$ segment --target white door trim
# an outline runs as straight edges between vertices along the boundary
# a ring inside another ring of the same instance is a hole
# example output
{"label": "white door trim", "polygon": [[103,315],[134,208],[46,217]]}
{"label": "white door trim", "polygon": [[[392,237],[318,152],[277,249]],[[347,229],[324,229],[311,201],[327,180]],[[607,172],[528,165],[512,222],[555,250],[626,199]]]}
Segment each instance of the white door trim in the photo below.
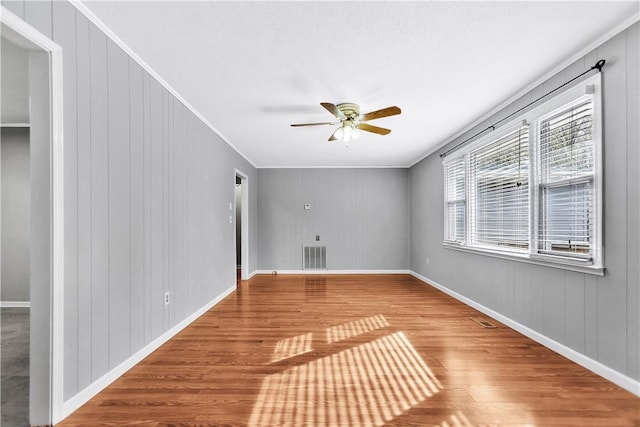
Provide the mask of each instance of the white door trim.
{"label": "white door trim", "polygon": [[0,6],[0,22],[49,53],[51,100],[50,110],[51,130],[51,187],[50,191],[51,203],[51,237],[50,260],[51,264],[50,293],[51,297],[50,302],[51,313],[50,326],[50,415],[51,423],[55,424],[61,419],[64,396],[63,391],[63,384],[64,356],[63,352],[64,290],[64,172],[63,119],[63,71],[62,48],[52,40],[5,8]]}

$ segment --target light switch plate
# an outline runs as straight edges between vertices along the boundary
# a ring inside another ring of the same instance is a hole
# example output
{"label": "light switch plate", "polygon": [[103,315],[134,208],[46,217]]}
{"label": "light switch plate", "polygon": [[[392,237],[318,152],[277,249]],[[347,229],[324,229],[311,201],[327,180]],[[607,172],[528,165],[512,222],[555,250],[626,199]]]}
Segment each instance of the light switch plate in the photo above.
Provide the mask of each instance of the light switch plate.
{"label": "light switch plate", "polygon": [[304,205],[304,209],[307,210],[311,210],[311,205],[307,203],[305,204]]}

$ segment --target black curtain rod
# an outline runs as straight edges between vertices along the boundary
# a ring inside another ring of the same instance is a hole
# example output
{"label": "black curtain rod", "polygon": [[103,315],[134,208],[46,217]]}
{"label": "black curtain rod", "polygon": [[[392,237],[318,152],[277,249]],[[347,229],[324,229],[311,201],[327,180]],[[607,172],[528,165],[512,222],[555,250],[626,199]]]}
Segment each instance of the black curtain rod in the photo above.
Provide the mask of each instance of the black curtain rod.
{"label": "black curtain rod", "polygon": [[596,69],[601,72],[606,61],[602,58],[592,67],[552,90],[548,92],[531,102],[521,108],[482,130],[451,148],[440,154],[441,159],[450,153],[488,130],[495,130],[497,125],[519,113],[542,99],[562,88],[588,73]]}

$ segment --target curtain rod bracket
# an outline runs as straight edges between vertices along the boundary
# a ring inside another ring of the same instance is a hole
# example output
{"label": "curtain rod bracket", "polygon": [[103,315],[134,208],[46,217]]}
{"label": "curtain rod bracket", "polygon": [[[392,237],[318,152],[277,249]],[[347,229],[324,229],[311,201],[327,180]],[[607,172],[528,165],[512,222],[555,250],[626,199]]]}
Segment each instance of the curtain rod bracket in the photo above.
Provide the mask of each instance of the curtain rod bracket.
{"label": "curtain rod bracket", "polygon": [[597,69],[599,73],[600,71],[601,73],[602,69],[606,62],[604,59],[602,59],[598,61],[591,69]]}

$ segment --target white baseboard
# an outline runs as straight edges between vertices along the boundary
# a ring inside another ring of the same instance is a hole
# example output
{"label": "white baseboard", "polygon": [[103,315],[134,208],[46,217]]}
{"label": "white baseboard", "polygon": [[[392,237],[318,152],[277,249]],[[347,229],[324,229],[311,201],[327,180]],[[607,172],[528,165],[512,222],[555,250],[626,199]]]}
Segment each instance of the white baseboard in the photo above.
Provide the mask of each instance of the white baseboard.
{"label": "white baseboard", "polygon": [[256,270],[255,274],[273,274],[274,271],[278,274],[289,275],[293,274],[298,275],[328,275],[351,274],[411,274],[410,270]]}
{"label": "white baseboard", "polygon": [[194,313],[175,326],[164,333],[116,367],[88,386],[70,399],[64,402],[59,419],[53,420],[54,425],[68,416],[84,404],[118,378],[190,324],[234,291],[237,289],[235,284]]}
{"label": "white baseboard", "polygon": [[432,280],[417,273],[412,271],[411,275],[431,286],[476,309],[541,344],[580,365],[640,397],[640,382],[623,374],[560,343],[503,315]]}
{"label": "white baseboard", "polygon": [[257,273],[258,275],[257,270],[256,270],[252,272],[248,275],[247,280],[252,279],[250,278],[254,277]]}
{"label": "white baseboard", "polygon": [[30,301],[0,301],[0,308],[30,308]]}

